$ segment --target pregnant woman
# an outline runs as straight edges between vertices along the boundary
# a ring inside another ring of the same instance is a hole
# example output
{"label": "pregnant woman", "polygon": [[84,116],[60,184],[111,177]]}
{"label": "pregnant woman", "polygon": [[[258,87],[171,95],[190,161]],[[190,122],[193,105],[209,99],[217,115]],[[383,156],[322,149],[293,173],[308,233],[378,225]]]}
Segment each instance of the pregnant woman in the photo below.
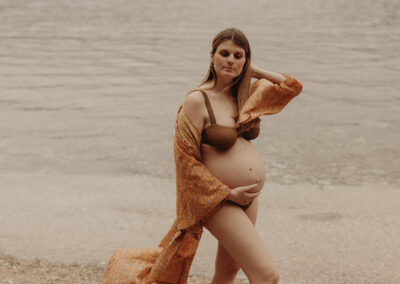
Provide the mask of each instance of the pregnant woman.
{"label": "pregnant woman", "polygon": [[[292,77],[285,75],[259,69],[251,65],[251,53],[248,40],[239,29],[231,28],[222,31],[213,40],[208,73],[198,88],[188,94],[177,112],[175,128],[174,150],[176,170],[177,192],[177,217],[169,232],[157,248],[135,249],[122,249],[115,251],[108,263],[104,283],[186,283],[191,265],[199,243],[204,225],[218,240],[218,248],[215,266],[215,272],[212,283],[217,284],[232,283],[239,269],[243,270],[252,284],[271,283],[278,283],[279,276],[265,245],[254,227],[257,215],[257,199],[264,185],[265,173],[263,161],[250,141],[259,135],[260,128],[260,116],[279,112],[290,100],[301,92],[302,85]],[[251,78],[259,79],[252,84]]]}

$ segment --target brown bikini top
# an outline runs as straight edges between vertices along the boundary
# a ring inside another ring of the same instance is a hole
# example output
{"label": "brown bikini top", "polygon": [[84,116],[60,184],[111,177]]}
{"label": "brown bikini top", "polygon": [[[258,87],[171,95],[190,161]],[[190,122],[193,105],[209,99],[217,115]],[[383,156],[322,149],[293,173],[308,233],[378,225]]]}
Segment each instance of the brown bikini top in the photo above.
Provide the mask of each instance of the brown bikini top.
{"label": "brown bikini top", "polygon": [[[210,119],[211,125],[203,129],[202,136],[202,143],[207,144],[213,146],[222,151],[224,151],[228,149],[235,143],[238,136],[238,132],[237,128],[233,127],[224,126],[216,124],[214,113],[212,108],[207,94],[204,90],[200,90],[204,97],[206,106]],[[258,136],[260,131],[259,126],[251,128],[250,130],[241,133],[241,136],[248,140],[254,139]]]}

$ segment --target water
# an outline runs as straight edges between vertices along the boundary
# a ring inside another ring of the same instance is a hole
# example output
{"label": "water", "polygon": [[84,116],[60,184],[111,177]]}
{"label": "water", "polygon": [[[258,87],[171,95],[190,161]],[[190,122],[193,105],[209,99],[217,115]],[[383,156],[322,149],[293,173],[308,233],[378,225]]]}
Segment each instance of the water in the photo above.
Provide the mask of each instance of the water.
{"label": "water", "polygon": [[261,135],[254,143],[264,158],[268,180],[282,184],[293,183],[335,184],[400,183],[399,96],[400,60],[398,54],[400,38],[400,2],[392,0],[374,1],[254,1],[251,5],[242,1],[141,1],[54,1],[46,0],[30,1],[2,0],[0,6],[0,172],[55,172],[68,175],[128,175],[143,174],[174,180],[172,144],[175,112],[187,92],[198,84],[206,72],[211,41],[217,31],[230,26],[237,26],[247,34],[253,49],[253,63],[267,69],[292,75],[304,84],[303,93],[295,99],[278,115],[263,118]]}

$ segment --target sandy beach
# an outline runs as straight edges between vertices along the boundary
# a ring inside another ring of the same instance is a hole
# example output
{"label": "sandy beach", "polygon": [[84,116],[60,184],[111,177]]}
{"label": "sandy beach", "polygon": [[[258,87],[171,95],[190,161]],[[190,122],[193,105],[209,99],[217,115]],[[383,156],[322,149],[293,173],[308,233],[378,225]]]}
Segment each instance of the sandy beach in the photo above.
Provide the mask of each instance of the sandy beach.
{"label": "sandy beach", "polygon": [[[9,216],[2,220],[1,249],[8,257],[2,256],[3,269],[2,280],[12,279],[18,283],[20,275],[30,271],[49,282],[42,283],[55,283],[53,277],[58,277],[61,283],[96,283],[101,278],[107,258],[116,247],[150,247],[156,245],[172,223],[174,215],[174,184],[167,180],[142,176],[108,177],[100,176],[70,177],[43,173],[38,175],[24,174],[1,176],[4,186],[0,198],[1,216]],[[305,184],[288,185],[268,184],[260,197],[260,209],[257,227],[281,271],[283,283],[396,283],[399,278],[400,241],[398,237],[400,233],[400,192],[397,188],[383,184],[360,187],[350,186],[326,186],[322,188]],[[213,266],[216,242],[206,230],[192,268],[192,283],[207,283],[196,279],[209,279]],[[141,184],[142,190],[131,191],[131,184]],[[157,208],[151,206],[153,200],[159,200]],[[44,185],[51,183],[53,188]],[[36,194],[29,194],[33,189]],[[242,273],[240,279],[245,280]],[[18,260],[21,264],[15,265]]]}
{"label": "sandy beach", "polygon": [[[280,271],[282,284],[337,283],[400,283],[400,131],[399,92],[400,62],[397,45],[400,40],[400,4],[393,0],[354,2],[344,1],[255,1],[251,4],[236,0],[190,2],[181,0],[163,1],[49,1],[3,0],[0,7],[0,283],[101,283],[108,258],[115,249],[123,247],[155,247],[168,230],[175,217],[175,172],[172,147],[175,113],[187,93],[200,82],[207,68],[210,44],[214,34],[225,27],[238,26],[248,35],[253,51],[253,64],[267,69],[292,75],[304,84],[303,92],[278,115],[262,117],[260,136],[253,143],[265,161],[266,181],[260,200],[257,227]],[[217,242],[205,229],[191,272],[189,283],[209,283],[212,276]],[[248,283],[242,271],[236,283]]]}

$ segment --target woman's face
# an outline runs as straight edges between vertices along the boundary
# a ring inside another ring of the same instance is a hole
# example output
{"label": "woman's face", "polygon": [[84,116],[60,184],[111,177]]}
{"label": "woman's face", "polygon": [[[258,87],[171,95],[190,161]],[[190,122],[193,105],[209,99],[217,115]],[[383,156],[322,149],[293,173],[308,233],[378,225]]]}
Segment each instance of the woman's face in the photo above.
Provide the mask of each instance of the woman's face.
{"label": "woman's face", "polygon": [[245,50],[237,45],[231,40],[226,40],[221,43],[217,48],[214,55],[211,52],[211,60],[214,64],[214,68],[218,78],[222,77],[228,79],[233,79],[241,74],[246,61]]}

